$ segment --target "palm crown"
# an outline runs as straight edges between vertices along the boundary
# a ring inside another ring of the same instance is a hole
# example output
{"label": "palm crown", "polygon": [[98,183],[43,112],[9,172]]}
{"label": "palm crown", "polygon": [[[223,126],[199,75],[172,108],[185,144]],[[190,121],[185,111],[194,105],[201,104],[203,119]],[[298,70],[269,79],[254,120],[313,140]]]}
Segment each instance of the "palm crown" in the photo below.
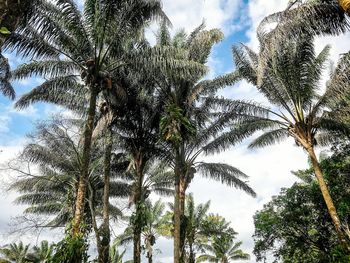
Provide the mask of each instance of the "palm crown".
{"label": "palm crown", "polygon": [[305,38],[294,43],[290,43],[279,48],[279,54],[268,62],[263,79],[262,85],[258,86],[257,79],[259,69],[258,64],[258,57],[252,50],[245,46],[233,48],[234,56],[238,72],[251,83],[257,87],[273,106],[272,108],[267,108],[260,106],[256,106],[261,109],[260,116],[248,117],[243,121],[239,125],[234,133],[239,137],[239,131],[242,131],[241,135],[245,134],[249,135],[258,130],[264,130],[267,132],[254,140],[249,147],[261,147],[275,143],[286,137],[290,136],[294,138],[297,144],[303,146],[306,150],[318,144],[324,145],[330,141],[335,132],[347,132],[346,128],[329,116],[329,111],[330,107],[342,93],[345,88],[335,84],[337,78],[335,76],[329,81],[325,91],[322,95],[319,95],[319,86],[325,64],[327,61],[330,47],[326,46],[318,55],[315,55],[312,38]]}

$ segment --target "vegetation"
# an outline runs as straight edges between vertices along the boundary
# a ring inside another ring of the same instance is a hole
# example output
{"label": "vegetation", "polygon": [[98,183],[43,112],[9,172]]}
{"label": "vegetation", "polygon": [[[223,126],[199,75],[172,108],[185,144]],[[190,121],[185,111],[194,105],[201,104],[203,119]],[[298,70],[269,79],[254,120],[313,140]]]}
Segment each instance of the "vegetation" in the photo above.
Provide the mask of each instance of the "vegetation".
{"label": "vegetation", "polygon": [[[25,206],[19,229],[26,234],[33,230],[54,229],[61,232],[62,240],[52,245],[47,240],[35,245],[26,245],[20,241],[2,246],[0,250],[0,262],[67,263],[95,262],[102,263],[123,263],[127,255],[133,255],[131,262],[140,263],[143,255],[151,263],[158,258],[157,244],[166,238],[173,239],[174,263],[216,262],[227,263],[237,260],[250,260],[250,255],[241,249],[242,242],[236,240],[237,234],[226,219],[210,212],[210,201],[197,205],[188,190],[195,178],[201,176],[241,190],[255,198],[256,192],[249,184],[247,174],[225,162],[212,162],[205,158],[223,152],[259,132],[248,144],[251,149],[268,146],[290,137],[308,155],[310,169],[294,173],[299,179],[292,187],[283,190],[255,214],[254,253],[258,261],[267,261],[272,252],[275,262],[350,262],[349,200],[350,110],[350,52],[342,54],[337,64],[331,68],[327,82],[323,83],[331,46],[326,46],[317,54],[315,50],[315,38],[324,35],[335,36],[349,31],[350,0],[292,0],[284,11],[268,15],[258,26],[259,52],[243,44],[233,46],[234,71],[208,80],[208,63],[213,47],[225,38],[220,29],[207,29],[204,22],[190,33],[181,30],[171,33],[171,23],[163,10],[161,0],[85,0],[82,7],[75,0],[56,0],[14,1],[0,1],[0,93],[15,100],[14,82],[38,77],[41,83],[16,99],[15,108],[22,109],[36,103],[51,103],[68,112],[38,123],[35,130],[29,135],[21,153],[8,164],[8,171],[17,173],[8,190],[17,193],[16,203]],[[266,100],[264,104],[219,95],[219,91],[243,80],[251,83]],[[155,44],[151,44],[145,34],[154,21],[158,27]],[[4,52],[11,52],[22,61],[15,69],[11,69]],[[317,158],[316,147],[331,150],[332,156],[325,158]],[[163,197],[173,197],[167,212]],[[209,199],[217,193],[206,193]],[[155,195],[163,198],[155,202]]]}
{"label": "vegetation", "polygon": [[[237,69],[240,75],[248,81],[257,86],[259,90],[276,109],[272,109],[258,105],[254,105],[260,112],[256,115],[248,116],[237,122],[235,128],[223,135],[218,147],[226,147],[228,141],[239,141],[261,129],[264,133],[250,143],[249,148],[257,148],[271,145],[288,137],[292,137],[297,145],[306,151],[311,161],[325,202],[341,243],[346,250],[350,251],[350,244],[347,240],[347,232],[342,229],[342,224],[337,213],[334,203],[330,194],[314,150],[318,146],[325,146],[340,136],[348,136],[350,127],[345,123],[339,121],[328,113],[328,109],[333,104],[337,104],[338,98],[346,96],[346,91],[340,89],[336,69],[324,92],[321,96],[317,90],[330,47],[326,47],[317,55],[315,54],[312,37],[301,37],[295,41],[291,41],[280,46],[277,54],[266,62],[266,68],[263,69],[264,73],[260,73],[259,62],[259,56],[246,46],[234,47],[233,51]],[[259,85],[258,80],[258,74],[263,74],[263,81]],[[343,68],[344,61],[340,61],[338,68]]]}
{"label": "vegetation", "polygon": [[[290,188],[286,189],[282,189],[280,194],[274,197],[262,210],[257,212],[255,216],[255,253],[259,261],[266,259],[266,255],[271,251],[276,260],[281,259],[285,262],[295,262],[296,259],[300,262],[348,262],[350,258],[342,253],[337,238],[337,234],[332,225],[332,221],[327,211],[320,193],[318,189],[318,183],[315,179],[314,170],[311,168],[307,170],[294,173],[301,181],[296,183]],[[333,148],[335,151],[333,155],[321,161],[320,165],[324,173],[330,190],[336,202],[339,215],[348,223],[347,215],[349,214],[349,195],[347,191],[340,191],[349,184],[349,146],[342,145]]]}

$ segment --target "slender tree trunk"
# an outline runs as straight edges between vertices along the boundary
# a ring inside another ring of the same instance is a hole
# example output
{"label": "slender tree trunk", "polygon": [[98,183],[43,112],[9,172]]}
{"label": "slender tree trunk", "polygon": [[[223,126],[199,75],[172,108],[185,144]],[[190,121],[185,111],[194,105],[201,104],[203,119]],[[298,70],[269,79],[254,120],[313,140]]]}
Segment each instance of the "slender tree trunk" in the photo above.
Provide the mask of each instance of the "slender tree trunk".
{"label": "slender tree trunk", "polygon": [[149,248],[147,253],[148,263],[153,263],[153,250],[152,245],[148,244],[148,246]]}
{"label": "slender tree trunk", "polygon": [[180,263],[181,251],[181,220],[180,199],[180,189],[181,165],[180,154],[178,150],[177,150],[176,154],[175,167],[175,187],[174,208],[174,263]]}
{"label": "slender tree trunk", "polygon": [[111,160],[113,143],[112,139],[112,135],[111,131],[107,131],[106,137],[106,141],[104,161],[104,181],[103,204],[103,214],[102,235],[102,239],[101,244],[102,242],[101,252],[99,260],[100,263],[108,263],[109,261],[110,234],[110,229],[109,220],[110,215],[109,208],[110,186],[110,182]]}
{"label": "slender tree trunk", "polygon": [[81,230],[81,224],[84,218],[85,196],[86,198],[87,182],[88,178],[90,161],[91,141],[93,131],[94,127],[94,122],[96,110],[96,103],[98,92],[95,87],[90,87],[90,98],[89,103],[88,114],[85,126],[84,135],[83,139],[84,141],[81,174],[79,179],[77,195],[75,205],[75,210],[73,226],[73,236],[77,236]]}
{"label": "slender tree trunk", "polygon": [[190,251],[189,256],[189,263],[195,263],[195,254],[193,249],[193,245],[192,242],[189,246],[189,253]]}
{"label": "slender tree trunk", "polygon": [[[140,213],[139,208],[140,203],[141,205],[142,199],[142,188],[143,174],[143,170],[142,159],[141,161],[139,157],[138,160],[135,160],[136,171],[137,177],[135,190],[134,197],[134,202],[136,210],[136,214],[138,217]],[[141,263],[141,236],[142,228],[143,227],[138,224],[137,223],[134,227],[134,234],[133,232],[134,240],[133,238],[134,246],[134,252],[133,250],[134,258],[133,263]]]}
{"label": "slender tree trunk", "polygon": [[101,243],[100,235],[99,230],[97,224],[96,217],[96,213],[94,203],[94,191],[89,182],[89,189],[88,200],[91,216],[92,226],[95,234],[97,249],[98,255],[98,259],[99,257],[100,259],[102,250],[100,249],[102,248]]}
{"label": "slender tree trunk", "polygon": [[182,170],[180,173],[180,198],[179,208],[180,212],[180,218],[181,222],[180,229],[180,261],[183,262],[184,262],[184,258],[185,250],[184,252],[185,247],[186,231],[186,227],[185,223],[186,218],[185,217],[185,207],[186,187],[186,182],[183,169]]}
{"label": "slender tree trunk", "polygon": [[309,154],[315,173],[316,177],[318,181],[319,185],[321,191],[328,210],[330,216],[332,220],[335,227],[336,232],[338,236],[339,240],[341,244],[348,254],[350,254],[350,245],[346,237],[342,228],[341,222],[338,216],[335,206],[331,197],[326,183],[318,161],[315,153],[313,147],[309,147],[307,150]]}

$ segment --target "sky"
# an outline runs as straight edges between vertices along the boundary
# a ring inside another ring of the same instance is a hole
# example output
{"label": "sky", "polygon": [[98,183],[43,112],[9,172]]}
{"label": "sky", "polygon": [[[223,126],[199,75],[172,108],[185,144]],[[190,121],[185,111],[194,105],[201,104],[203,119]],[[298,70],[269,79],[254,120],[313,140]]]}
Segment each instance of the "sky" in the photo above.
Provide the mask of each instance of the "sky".
{"label": "sky", "polygon": [[[257,210],[262,209],[264,204],[270,201],[272,196],[278,194],[281,188],[291,186],[297,179],[290,172],[308,167],[307,156],[291,139],[277,145],[258,150],[250,150],[246,148],[248,140],[237,146],[233,147],[221,154],[205,158],[213,162],[224,162],[234,166],[249,175],[249,183],[256,192],[258,197],[253,198],[239,190],[222,185],[220,183],[204,179],[197,174],[188,192],[192,192],[196,203],[201,203],[211,200],[211,207],[210,212],[219,214],[225,217],[238,234],[236,239],[243,242],[242,249],[251,255],[251,260],[242,262],[256,262],[252,252],[254,244],[252,236],[254,232],[253,216]],[[287,6],[288,0],[163,0],[163,6],[173,25],[173,32],[180,28],[190,32],[204,20],[208,28],[220,28],[225,34],[225,39],[214,48],[208,63],[211,69],[208,78],[232,71],[233,67],[231,52],[231,46],[240,43],[244,43],[258,51],[258,43],[255,32],[259,23],[266,15],[282,10]],[[35,104],[22,111],[18,111],[13,108],[13,102],[0,95],[0,163],[5,163],[16,155],[22,148],[26,141],[25,135],[31,131],[36,120],[45,119],[60,110],[55,106],[44,104]],[[8,235],[9,223],[12,217],[20,215],[23,208],[12,203],[17,194],[6,192],[6,183],[10,175],[6,172],[0,170],[0,195],[2,200],[0,204],[0,240],[12,240]],[[335,63],[339,58],[339,54],[347,52],[350,41],[350,33],[337,37],[324,37],[316,40],[316,50],[320,51],[326,44],[331,44],[331,58]],[[255,88],[244,81],[219,92],[224,96],[237,99],[253,100],[264,103],[264,98],[259,95]],[[156,245],[163,253],[156,255],[156,262],[172,263],[172,240],[161,239]],[[39,84],[41,79],[22,81],[14,84],[16,91],[19,96]],[[7,54],[13,68],[23,61],[12,54]],[[45,232],[37,240],[59,238],[59,235]],[[147,33],[151,41],[154,37],[155,28],[151,27]],[[23,241],[34,242],[32,236],[22,237]]]}

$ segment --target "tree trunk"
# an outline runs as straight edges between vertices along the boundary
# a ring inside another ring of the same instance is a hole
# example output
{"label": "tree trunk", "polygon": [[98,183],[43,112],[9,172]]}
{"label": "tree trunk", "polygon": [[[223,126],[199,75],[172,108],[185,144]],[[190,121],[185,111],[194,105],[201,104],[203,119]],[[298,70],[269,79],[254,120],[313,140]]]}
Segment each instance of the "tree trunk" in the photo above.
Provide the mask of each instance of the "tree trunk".
{"label": "tree trunk", "polygon": [[335,206],[331,197],[326,183],[318,161],[315,153],[313,147],[309,147],[307,150],[309,154],[315,173],[316,177],[318,181],[319,185],[321,191],[328,210],[330,216],[333,222],[337,234],[340,242],[343,247],[348,254],[350,254],[350,245],[346,237],[342,228],[341,222],[338,216]]}
{"label": "tree trunk", "polygon": [[98,92],[95,87],[90,87],[90,96],[88,112],[87,120],[85,126],[83,141],[84,140],[81,174],[79,179],[77,195],[75,205],[75,211],[73,225],[73,236],[77,236],[81,231],[81,224],[84,218],[85,199],[86,197],[87,183],[89,172],[90,158],[91,144],[91,140],[94,127],[94,122],[96,110],[96,103]]}
{"label": "tree trunk", "polygon": [[184,173],[183,169],[180,173],[180,199],[179,205],[180,215],[181,224],[180,225],[180,261],[184,263],[184,258],[185,250],[184,252],[185,247],[186,231],[186,226],[187,224],[185,216],[185,206],[186,186],[186,182],[184,174]]}
{"label": "tree trunk", "polygon": [[186,230],[183,226],[185,218],[184,212],[185,208],[185,197],[186,187],[185,174],[184,167],[185,169],[184,150],[184,146],[183,144],[176,150],[175,157],[175,190],[174,213],[174,263],[184,263],[184,257],[185,231]]}
{"label": "tree trunk", "polygon": [[[139,216],[140,210],[139,212],[140,205],[142,201],[142,190],[143,172],[143,168],[142,161],[139,157],[138,160],[135,160],[135,165],[137,178],[136,179],[136,184],[134,196],[134,202],[136,210],[135,212],[137,217]],[[138,224],[137,224],[135,225],[134,226],[134,234],[133,232],[134,240],[133,238],[134,246],[134,252],[133,250],[134,258],[133,263],[141,263],[141,238],[142,226]]]}
{"label": "tree trunk", "polygon": [[345,12],[350,16],[350,1],[348,0],[339,0],[339,4],[340,6],[344,11]]}
{"label": "tree trunk", "polygon": [[147,253],[148,263],[152,263],[153,261],[153,250],[152,246],[149,241],[147,241],[147,245],[148,251]]}
{"label": "tree trunk", "polygon": [[102,230],[101,253],[99,259],[99,263],[108,263],[109,261],[110,234],[109,215],[109,208],[110,186],[110,182],[111,160],[112,150],[113,144],[111,131],[107,131],[106,137],[106,141],[104,161],[104,181],[103,204],[103,217]]}
{"label": "tree trunk", "polygon": [[98,258],[101,258],[102,247],[101,244],[100,233],[97,224],[96,218],[96,214],[94,202],[94,191],[90,183],[88,183],[89,187],[88,201],[91,215],[92,226],[95,234],[97,249],[98,254]]}
{"label": "tree trunk", "polygon": [[195,254],[193,248],[193,244],[190,244],[189,247],[189,263],[195,263]]}
{"label": "tree trunk", "polygon": [[175,169],[175,187],[174,208],[174,263],[180,263],[181,251],[181,220],[180,199],[180,190],[181,164],[180,155],[179,151],[176,152]]}

